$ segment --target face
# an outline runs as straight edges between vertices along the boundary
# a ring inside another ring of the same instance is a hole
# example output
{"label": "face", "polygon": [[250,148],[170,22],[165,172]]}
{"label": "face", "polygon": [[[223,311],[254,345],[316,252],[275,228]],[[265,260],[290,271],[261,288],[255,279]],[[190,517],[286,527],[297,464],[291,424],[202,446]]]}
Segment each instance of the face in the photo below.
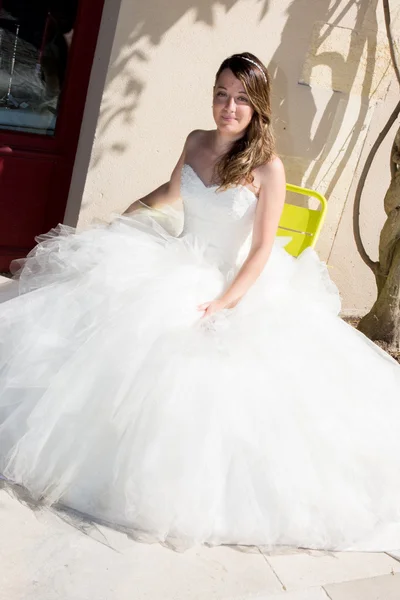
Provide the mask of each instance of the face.
{"label": "face", "polygon": [[220,75],[217,80],[214,88],[213,103],[213,116],[218,130],[222,133],[229,134],[237,136],[244,133],[251,120],[254,110],[251,105],[249,98],[244,89],[243,85],[238,78],[236,78],[230,69],[225,69]]}

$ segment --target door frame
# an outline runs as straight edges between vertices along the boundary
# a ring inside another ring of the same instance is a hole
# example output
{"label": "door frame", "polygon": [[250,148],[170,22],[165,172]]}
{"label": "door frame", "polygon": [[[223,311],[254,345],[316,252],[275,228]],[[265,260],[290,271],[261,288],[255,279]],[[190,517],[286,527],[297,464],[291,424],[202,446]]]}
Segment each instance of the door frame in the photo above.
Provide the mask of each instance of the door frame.
{"label": "door frame", "polygon": [[57,174],[57,179],[51,186],[53,190],[52,201],[47,203],[44,218],[43,229],[47,230],[63,220],[66,206],[80,133],[88,88],[100,27],[104,4],[105,0],[80,0],[77,13],[63,88],[61,93],[54,136],[51,136],[0,129],[0,155],[4,156],[14,152],[19,154],[30,155],[34,161],[35,155],[42,158],[51,156],[63,163]]}

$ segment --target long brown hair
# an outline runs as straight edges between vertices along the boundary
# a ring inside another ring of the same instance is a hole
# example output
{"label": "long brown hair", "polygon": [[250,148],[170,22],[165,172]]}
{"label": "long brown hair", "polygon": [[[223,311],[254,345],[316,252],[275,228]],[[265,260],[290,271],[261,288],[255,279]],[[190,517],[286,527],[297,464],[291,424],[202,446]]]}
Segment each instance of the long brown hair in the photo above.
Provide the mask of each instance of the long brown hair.
{"label": "long brown hair", "polygon": [[244,87],[254,111],[252,118],[244,134],[240,139],[236,140],[228,152],[221,157],[217,163],[215,169],[220,183],[219,190],[245,182],[252,183],[254,178],[252,174],[253,169],[271,160],[274,155],[275,143],[271,124],[270,79],[267,69],[257,57],[250,53],[246,52],[239,54],[234,54],[223,61],[216,74],[215,84],[223,69],[230,69],[236,78],[240,80]]}

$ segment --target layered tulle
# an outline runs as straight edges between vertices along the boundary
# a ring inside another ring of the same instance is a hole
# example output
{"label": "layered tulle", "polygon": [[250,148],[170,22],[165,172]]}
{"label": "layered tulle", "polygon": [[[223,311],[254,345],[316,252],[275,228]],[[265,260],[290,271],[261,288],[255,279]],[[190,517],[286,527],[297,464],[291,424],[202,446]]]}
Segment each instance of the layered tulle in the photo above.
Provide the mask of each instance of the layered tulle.
{"label": "layered tulle", "polygon": [[338,292],[312,249],[296,260],[287,254],[278,239],[263,274],[237,306],[203,320],[197,306],[222,294],[240,267],[240,260],[228,269],[219,261],[217,252],[192,232],[175,237],[149,214],[115,218],[111,225],[99,225],[79,233],[63,226],[43,237],[23,265],[19,281],[21,296],[0,305],[0,473],[26,486],[34,496],[48,503],[60,502],[92,516],[129,529],[137,538],[169,542],[179,548],[197,543],[283,545],[333,549],[388,549],[400,546],[400,368],[389,356],[336,317],[340,307]]}

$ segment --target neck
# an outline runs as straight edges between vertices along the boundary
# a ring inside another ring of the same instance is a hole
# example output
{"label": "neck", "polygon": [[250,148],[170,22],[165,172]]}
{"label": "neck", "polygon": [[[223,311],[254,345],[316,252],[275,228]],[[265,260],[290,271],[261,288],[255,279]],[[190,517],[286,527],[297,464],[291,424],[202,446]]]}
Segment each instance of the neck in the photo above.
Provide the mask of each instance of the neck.
{"label": "neck", "polygon": [[234,136],[221,133],[219,130],[215,130],[212,144],[213,148],[213,151],[217,157],[221,156],[229,151],[232,146],[236,140],[241,138],[243,136],[241,135]]}

